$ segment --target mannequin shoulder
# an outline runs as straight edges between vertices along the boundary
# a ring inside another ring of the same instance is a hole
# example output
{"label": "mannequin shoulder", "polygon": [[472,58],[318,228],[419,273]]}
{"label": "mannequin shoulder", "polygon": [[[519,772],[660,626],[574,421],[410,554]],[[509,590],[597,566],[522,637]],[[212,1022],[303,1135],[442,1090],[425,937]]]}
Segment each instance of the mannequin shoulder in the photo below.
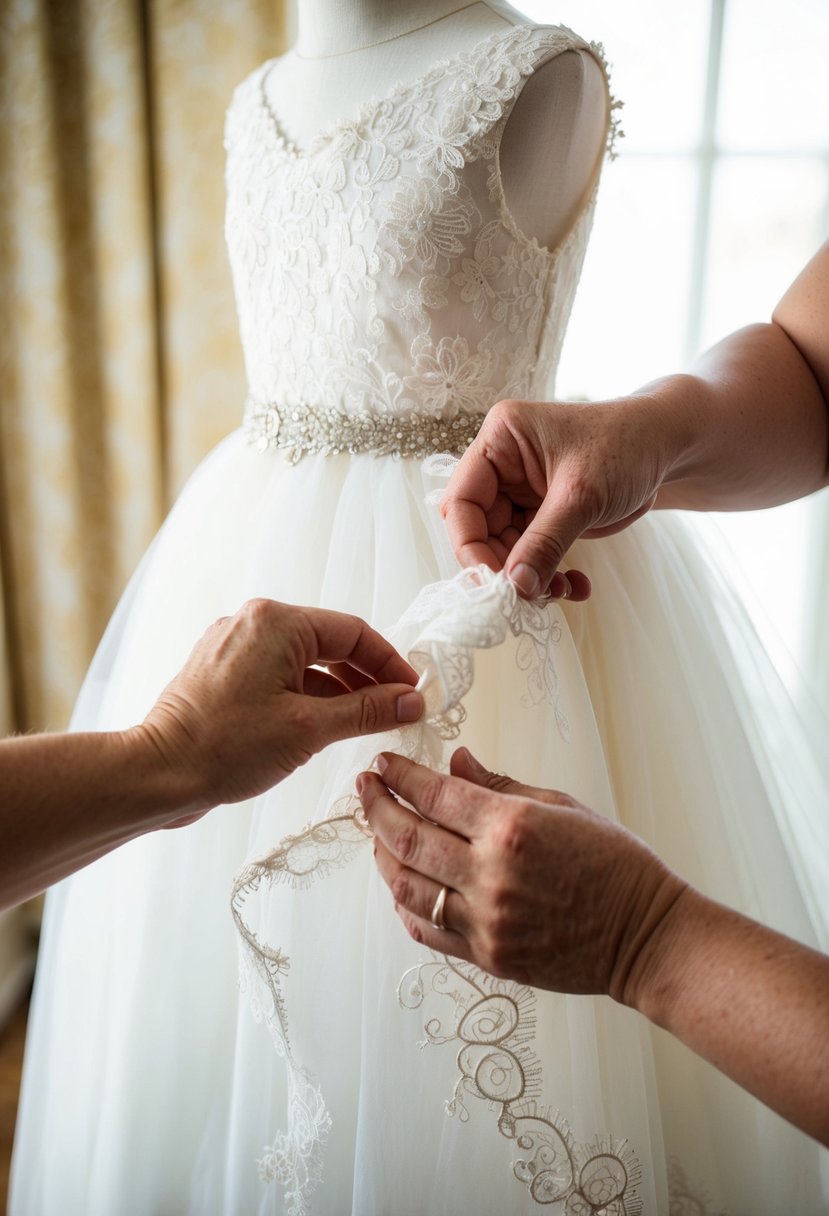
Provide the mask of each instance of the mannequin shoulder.
{"label": "mannequin shoulder", "polygon": [[568,220],[593,186],[604,152],[608,131],[609,99],[606,76],[599,62],[587,50],[571,49],[557,55],[537,68],[525,83],[505,127],[500,144],[500,166],[506,202],[520,228],[547,246],[555,245],[565,233]]}

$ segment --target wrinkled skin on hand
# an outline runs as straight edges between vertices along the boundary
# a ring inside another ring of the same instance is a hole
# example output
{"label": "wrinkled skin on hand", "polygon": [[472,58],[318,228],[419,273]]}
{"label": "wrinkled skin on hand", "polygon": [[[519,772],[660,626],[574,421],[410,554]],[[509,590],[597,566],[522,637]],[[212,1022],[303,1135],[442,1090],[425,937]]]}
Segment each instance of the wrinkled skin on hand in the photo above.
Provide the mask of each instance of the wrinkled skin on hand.
{"label": "wrinkled skin on hand", "polygon": [[210,627],[194,649],[185,667],[167,686],[140,728],[170,769],[189,776],[193,790],[194,810],[175,822],[179,825],[197,817],[212,806],[240,801],[258,795],[289,775],[332,741],[393,729],[400,721],[417,719],[422,709],[419,695],[412,691],[418,675],[385,640],[359,618],[316,609],[300,608],[262,599],[249,601],[233,616],[219,620]]}
{"label": "wrinkled skin on hand", "polygon": [[478,436],[462,457],[443,498],[441,509],[456,556],[463,565],[485,564],[496,571],[504,567],[522,594],[530,599],[545,592],[581,601],[590,594],[589,582],[581,572],[557,570],[570,547],[581,535],[591,538],[609,535],[630,525],[650,509],[670,465],[667,444],[653,425],[646,395],[635,398],[589,403],[501,401],[489,412]]}
{"label": "wrinkled skin on hand", "polygon": [[[533,788],[484,770],[463,748],[453,755],[451,776],[442,775],[391,753],[379,758],[382,775],[363,773],[357,783],[367,817],[375,836],[377,864],[393,895],[397,911],[412,938],[435,950],[472,961],[493,975],[550,990],[573,993],[608,994],[625,1003],[635,1004],[637,980],[649,939],[687,887],[648,847],[625,829],[557,791]],[[443,884],[448,888],[444,911],[445,930],[435,928],[429,919]],[[414,807],[418,815],[400,804],[398,796]]]}

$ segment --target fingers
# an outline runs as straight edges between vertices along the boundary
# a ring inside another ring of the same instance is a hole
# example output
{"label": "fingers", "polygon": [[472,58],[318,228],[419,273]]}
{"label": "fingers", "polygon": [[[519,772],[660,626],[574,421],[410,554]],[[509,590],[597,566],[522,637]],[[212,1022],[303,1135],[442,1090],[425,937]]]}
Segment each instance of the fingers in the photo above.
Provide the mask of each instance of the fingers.
{"label": "fingers", "polygon": [[566,552],[583,531],[595,522],[596,512],[587,501],[578,502],[573,495],[569,501],[560,501],[557,495],[548,494],[523,534],[512,549],[507,565],[507,573],[522,596],[529,599],[536,598],[549,585]]}
{"label": "fingers", "polygon": [[548,589],[547,594],[554,599],[566,599],[572,602],[582,602],[588,599],[592,592],[592,587],[589,577],[578,570],[570,569],[565,573],[561,571],[556,572]]}
{"label": "fingers", "polygon": [[456,750],[451,759],[450,766],[452,775],[487,789],[503,794],[528,798],[551,805],[570,807],[577,805],[573,799],[557,790],[530,786],[517,781],[505,775],[487,770],[471,753],[467,748],[461,747]]}
{"label": "fingers", "polygon": [[[409,906],[413,895],[405,889],[405,884],[419,876],[416,885],[415,910],[420,915],[430,914],[438,891],[443,884],[457,895],[456,903],[461,900],[460,892],[467,882],[471,863],[469,842],[457,835],[425,820],[398,802],[378,775],[374,773],[359,774],[357,786],[365,814],[377,840],[381,842],[397,865],[388,867],[393,877],[401,877],[401,890],[393,892],[397,900]],[[432,901],[427,911],[428,892],[435,886]]]}
{"label": "fingers", "polygon": [[450,481],[441,503],[441,511],[453,550],[463,566],[483,564],[497,572],[501,565],[489,542],[490,529],[488,515],[498,499],[499,481],[497,470],[485,457],[479,437],[464,454]]}
{"label": "fingers", "polygon": [[481,836],[490,811],[480,790],[454,777],[440,774],[429,768],[387,751],[378,757],[377,763],[384,784],[409,804],[424,818],[469,839]]}
{"label": "fingers", "polygon": [[375,858],[380,874],[389,887],[395,902],[395,908],[408,932],[417,941],[441,953],[447,953],[462,957],[469,957],[467,941],[460,930],[462,911],[466,914],[465,901],[454,891],[448,889],[444,905],[444,929],[439,929],[432,924],[431,917],[442,885],[412,871],[406,870],[389,851],[379,838],[375,837]]}
{"label": "fingers", "polygon": [[317,641],[318,653],[309,662],[345,662],[380,683],[388,682],[416,684],[418,677],[414,670],[383,637],[359,617],[321,609],[303,608],[298,610],[313,630]]}
{"label": "fingers", "polygon": [[317,752],[330,743],[345,739],[390,731],[403,724],[416,721],[423,712],[423,699],[410,685],[390,684],[376,684],[357,691],[314,701],[308,712],[308,719],[313,725],[312,751]]}

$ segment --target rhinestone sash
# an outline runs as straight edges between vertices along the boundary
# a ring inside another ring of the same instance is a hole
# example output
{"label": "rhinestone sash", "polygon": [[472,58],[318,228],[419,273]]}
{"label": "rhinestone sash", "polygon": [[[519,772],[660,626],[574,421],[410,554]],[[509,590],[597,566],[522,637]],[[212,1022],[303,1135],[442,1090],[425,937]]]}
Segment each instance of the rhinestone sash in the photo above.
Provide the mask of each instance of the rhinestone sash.
{"label": "rhinestone sash", "polygon": [[405,415],[383,414],[366,411],[348,413],[326,408],[315,408],[303,403],[292,405],[259,403],[248,397],[245,408],[243,428],[250,441],[261,454],[273,448],[284,450],[290,463],[296,463],[306,455],[319,453],[330,455],[359,453],[417,459],[444,452],[460,456],[474,439],[485,418],[485,412],[462,413],[450,419],[419,413]]}

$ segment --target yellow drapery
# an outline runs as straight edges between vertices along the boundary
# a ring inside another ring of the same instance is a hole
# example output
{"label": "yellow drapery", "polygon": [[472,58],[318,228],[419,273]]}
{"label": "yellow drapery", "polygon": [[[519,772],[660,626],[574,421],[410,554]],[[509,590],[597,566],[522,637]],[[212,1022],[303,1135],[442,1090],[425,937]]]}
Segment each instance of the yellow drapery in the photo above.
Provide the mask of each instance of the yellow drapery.
{"label": "yellow drapery", "polygon": [[0,731],[65,727],[84,671],[114,603],[185,477],[205,452],[239,421],[245,384],[223,239],[223,114],[234,85],[258,63],[282,49],[284,22],[281,0],[0,0],[0,622]]}

